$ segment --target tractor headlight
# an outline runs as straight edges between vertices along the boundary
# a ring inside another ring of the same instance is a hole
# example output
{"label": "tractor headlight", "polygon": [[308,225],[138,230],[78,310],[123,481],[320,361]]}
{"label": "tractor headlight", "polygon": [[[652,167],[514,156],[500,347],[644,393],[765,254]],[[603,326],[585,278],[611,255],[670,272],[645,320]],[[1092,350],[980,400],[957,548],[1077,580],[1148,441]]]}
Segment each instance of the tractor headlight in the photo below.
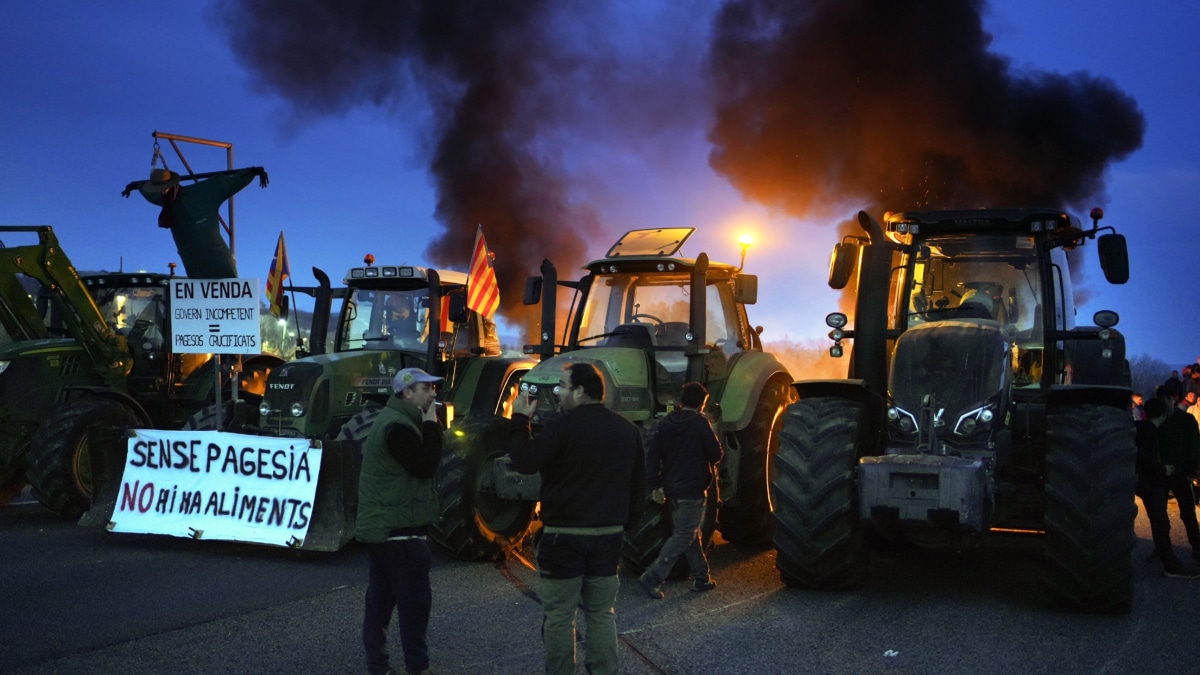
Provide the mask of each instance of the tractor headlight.
{"label": "tractor headlight", "polygon": [[260,404],[258,409],[261,416],[268,416],[272,411],[273,413],[270,403],[265,398]]}
{"label": "tractor headlight", "polygon": [[905,434],[911,434],[915,432],[917,428],[916,420],[910,412],[896,406],[888,407],[886,415],[889,421],[900,431]]}
{"label": "tractor headlight", "polygon": [[300,417],[304,415],[306,411],[305,408],[304,403],[300,402],[296,402],[291,405],[290,412],[295,417]]}
{"label": "tractor headlight", "polygon": [[987,429],[994,418],[995,413],[990,406],[985,406],[967,412],[960,416],[954,428],[954,434],[961,436],[966,436],[976,432],[982,429]]}
{"label": "tractor headlight", "polygon": [[11,362],[12,361],[4,360],[0,362],[0,374],[2,374],[8,367]]}

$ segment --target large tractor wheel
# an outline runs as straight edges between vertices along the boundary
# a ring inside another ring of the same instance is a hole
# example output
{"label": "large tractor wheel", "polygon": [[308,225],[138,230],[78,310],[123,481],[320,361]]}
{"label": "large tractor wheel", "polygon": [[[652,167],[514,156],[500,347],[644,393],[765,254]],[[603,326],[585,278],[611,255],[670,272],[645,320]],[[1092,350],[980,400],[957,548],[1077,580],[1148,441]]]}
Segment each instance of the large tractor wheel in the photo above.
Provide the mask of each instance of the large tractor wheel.
{"label": "large tractor wheel", "polygon": [[363,442],[364,443],[382,407],[374,405],[369,405],[343,424],[335,440],[343,441],[350,440]]}
{"label": "large tractor wheel", "polygon": [[126,431],[139,425],[138,417],[130,408],[116,401],[105,399],[80,399],[62,404],[43,420],[34,435],[28,451],[28,475],[34,497],[50,511],[65,518],[77,519],[90,507],[93,494],[93,473],[112,479],[123,471]]}
{"label": "large tractor wheel", "polygon": [[502,417],[480,423],[456,425],[456,434],[449,434],[436,475],[441,517],[430,527],[431,538],[451,555],[463,560],[498,560],[520,544],[533,528],[535,501],[502,499],[496,494],[491,475],[494,460],[504,454],[503,449],[489,447],[488,440],[500,436],[498,425]]}
{"label": "large tractor wheel", "polygon": [[727,442],[734,447],[726,450],[726,461],[735,453],[738,461],[735,495],[721,506],[718,516],[719,528],[724,539],[736,545],[747,546],[760,546],[770,542],[773,528],[767,474],[770,458],[778,451],[781,412],[787,402],[791,383],[781,378],[772,378],[765,386],[756,405],[750,424],[742,430],[727,436]]}
{"label": "large tractor wheel", "polygon": [[779,452],[772,458],[771,483],[775,522],[774,543],[777,550],[776,564],[785,585],[827,590],[851,588],[860,584],[865,573],[866,557],[861,523],[857,511],[855,465],[866,428],[866,411],[860,403],[840,398],[814,397],[801,400],[788,408],[784,417]]}
{"label": "large tractor wheel", "polygon": [[1044,554],[1048,567],[1049,593],[1061,604],[1088,612],[1128,611],[1132,602],[1132,553],[1135,543],[1135,448],[1133,426],[1127,410],[1094,404],[1075,404],[1052,409],[1047,416],[1046,499],[1045,525],[1047,534]]}

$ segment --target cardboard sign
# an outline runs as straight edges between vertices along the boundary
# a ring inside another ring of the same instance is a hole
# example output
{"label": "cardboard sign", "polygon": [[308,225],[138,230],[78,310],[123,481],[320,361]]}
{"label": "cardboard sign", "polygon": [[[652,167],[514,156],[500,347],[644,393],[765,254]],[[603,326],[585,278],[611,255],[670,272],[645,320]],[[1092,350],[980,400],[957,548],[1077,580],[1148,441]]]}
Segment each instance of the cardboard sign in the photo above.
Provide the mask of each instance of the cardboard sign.
{"label": "cardboard sign", "polygon": [[129,439],[126,464],[110,527],[115,532],[159,534],[200,539],[214,539],[296,547],[302,544],[312,520],[322,452],[318,440],[266,437],[211,431],[166,431],[137,429]]}
{"label": "cardboard sign", "polygon": [[258,278],[205,280],[197,279],[172,279],[170,288],[171,308],[171,351],[177,353],[232,354],[257,354],[261,352],[261,338],[259,318]]}

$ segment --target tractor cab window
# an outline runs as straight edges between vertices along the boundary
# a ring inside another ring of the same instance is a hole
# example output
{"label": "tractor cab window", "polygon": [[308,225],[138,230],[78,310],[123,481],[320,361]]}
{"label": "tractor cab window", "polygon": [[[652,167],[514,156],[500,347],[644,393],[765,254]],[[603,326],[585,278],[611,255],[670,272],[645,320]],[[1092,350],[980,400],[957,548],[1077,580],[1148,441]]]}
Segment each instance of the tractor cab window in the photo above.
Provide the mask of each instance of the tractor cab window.
{"label": "tractor cab window", "polygon": [[354,288],[344,301],[339,339],[342,350],[421,350],[427,338],[428,316],[428,300],[426,289],[404,290],[379,290]]}
{"label": "tractor cab window", "polygon": [[962,237],[956,236],[932,237],[921,242],[908,255],[904,267],[907,283],[895,283],[892,307],[897,308],[896,322],[908,327],[928,322],[954,319],[994,321],[1000,324],[1011,339],[1013,347],[1012,362],[1013,382],[1018,386],[1034,386],[1040,381],[1042,366],[1043,331],[1043,301],[1036,246],[1032,237],[1017,234]]}
{"label": "tractor cab window", "polygon": [[126,337],[131,347],[146,351],[159,351],[164,348],[167,317],[165,286],[147,287],[111,287],[94,289],[93,293],[98,307],[110,329]]}
{"label": "tractor cab window", "polygon": [[954,319],[974,319],[996,321],[1024,339],[1040,341],[1041,282],[1039,278],[1035,246],[1032,237],[1013,234],[964,237],[949,236],[926,239],[907,257],[906,266],[909,283],[896,285],[893,293],[906,292],[905,300],[891,304],[904,312],[904,325],[911,326],[930,321]]}

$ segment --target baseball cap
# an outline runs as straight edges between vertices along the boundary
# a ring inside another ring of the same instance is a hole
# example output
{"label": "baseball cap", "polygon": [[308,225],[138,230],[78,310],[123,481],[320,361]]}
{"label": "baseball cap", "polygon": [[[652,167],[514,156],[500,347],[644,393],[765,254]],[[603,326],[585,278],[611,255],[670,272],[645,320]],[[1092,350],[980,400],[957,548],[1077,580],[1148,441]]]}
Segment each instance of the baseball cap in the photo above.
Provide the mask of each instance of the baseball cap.
{"label": "baseball cap", "polygon": [[443,381],[444,378],[432,376],[419,368],[412,367],[400,370],[395,376],[393,380],[393,387],[394,391],[398,392],[412,385],[419,383],[435,383]]}

